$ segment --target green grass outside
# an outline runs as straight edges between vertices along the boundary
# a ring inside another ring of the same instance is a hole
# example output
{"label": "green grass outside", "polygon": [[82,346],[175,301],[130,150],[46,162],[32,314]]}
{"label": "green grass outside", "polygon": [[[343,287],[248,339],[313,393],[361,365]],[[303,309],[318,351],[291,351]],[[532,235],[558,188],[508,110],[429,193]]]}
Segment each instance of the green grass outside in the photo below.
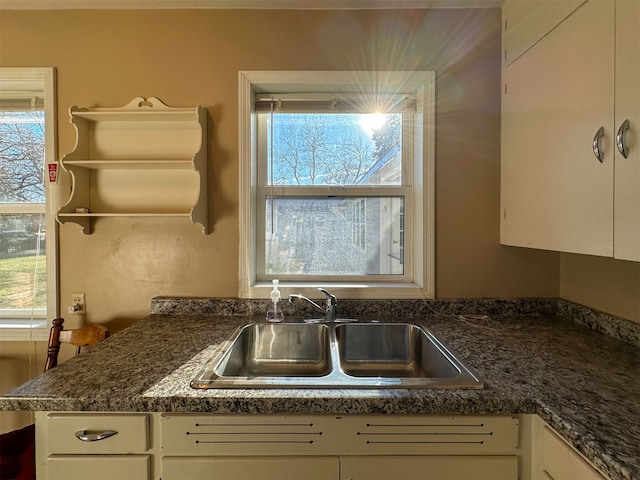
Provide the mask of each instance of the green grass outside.
{"label": "green grass outside", "polygon": [[46,255],[41,255],[37,257],[35,255],[23,257],[0,259],[0,309],[21,309],[46,308]]}

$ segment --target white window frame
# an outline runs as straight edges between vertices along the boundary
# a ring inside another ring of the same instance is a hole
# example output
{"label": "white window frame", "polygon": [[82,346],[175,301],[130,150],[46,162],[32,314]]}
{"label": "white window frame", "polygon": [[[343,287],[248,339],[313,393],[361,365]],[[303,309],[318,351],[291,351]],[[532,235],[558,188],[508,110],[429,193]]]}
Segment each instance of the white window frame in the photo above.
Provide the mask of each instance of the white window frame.
{"label": "white window frame", "polygon": [[259,209],[258,200],[258,163],[256,144],[258,135],[256,116],[254,109],[256,93],[310,93],[314,92],[353,93],[355,89],[373,90],[384,89],[388,92],[409,93],[416,97],[416,112],[413,119],[413,143],[410,147],[413,157],[412,185],[410,202],[413,206],[412,231],[410,238],[405,238],[406,248],[412,248],[412,265],[408,266],[410,273],[399,281],[387,280],[383,282],[343,281],[290,281],[280,282],[283,294],[298,292],[317,297],[316,287],[328,288],[340,298],[434,298],[434,253],[435,233],[434,229],[435,171],[435,72],[289,71],[239,71],[239,192],[240,237],[239,270],[240,296],[244,298],[268,298],[271,287],[271,281],[259,281],[257,274],[258,249],[256,242],[256,228]]}
{"label": "white window frame", "polygon": [[[37,204],[10,205],[4,206],[0,203],[0,213],[45,213],[46,232],[47,309],[45,315],[31,316],[27,317],[13,314],[0,315],[0,341],[22,341],[35,340],[42,341],[48,338],[51,319],[59,316],[58,295],[58,227],[55,217],[55,213],[51,201],[51,186],[48,179],[45,179],[45,205]],[[20,68],[0,67],[0,96],[5,91],[32,91],[35,85],[44,90],[45,134],[45,167],[52,163],[57,163],[56,136],[55,71],[53,67],[34,68],[30,67]]]}
{"label": "white window frame", "polygon": [[351,204],[351,210],[350,214],[353,216],[351,222],[351,240],[353,245],[363,251],[366,249],[366,236],[365,232],[366,214],[367,207],[366,206],[366,201],[364,198],[360,198]]}

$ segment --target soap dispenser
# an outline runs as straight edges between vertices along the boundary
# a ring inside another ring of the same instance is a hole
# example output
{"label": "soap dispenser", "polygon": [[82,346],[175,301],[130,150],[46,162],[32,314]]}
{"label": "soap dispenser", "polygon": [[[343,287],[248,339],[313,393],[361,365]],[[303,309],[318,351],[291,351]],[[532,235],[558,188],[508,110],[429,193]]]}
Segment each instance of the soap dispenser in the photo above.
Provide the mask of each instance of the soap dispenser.
{"label": "soap dispenser", "polygon": [[270,294],[270,300],[267,306],[266,320],[270,322],[282,322],[284,319],[284,314],[282,306],[280,302],[281,296],[278,287],[279,280],[275,279],[272,281],[273,285],[272,290]]}

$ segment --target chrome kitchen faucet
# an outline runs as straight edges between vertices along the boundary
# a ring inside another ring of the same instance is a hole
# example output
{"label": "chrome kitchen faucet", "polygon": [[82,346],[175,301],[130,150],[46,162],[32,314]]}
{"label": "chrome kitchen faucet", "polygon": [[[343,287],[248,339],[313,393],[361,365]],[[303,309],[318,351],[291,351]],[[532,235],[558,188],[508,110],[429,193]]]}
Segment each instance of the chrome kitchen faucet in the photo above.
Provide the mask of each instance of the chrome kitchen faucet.
{"label": "chrome kitchen faucet", "polygon": [[325,302],[325,306],[324,308],[312,300],[300,294],[290,294],[288,297],[289,303],[294,303],[295,299],[301,299],[306,301],[321,312],[323,312],[325,316],[325,321],[334,321],[337,316],[337,297],[326,290],[322,288],[318,288],[317,290],[325,294],[326,297]]}

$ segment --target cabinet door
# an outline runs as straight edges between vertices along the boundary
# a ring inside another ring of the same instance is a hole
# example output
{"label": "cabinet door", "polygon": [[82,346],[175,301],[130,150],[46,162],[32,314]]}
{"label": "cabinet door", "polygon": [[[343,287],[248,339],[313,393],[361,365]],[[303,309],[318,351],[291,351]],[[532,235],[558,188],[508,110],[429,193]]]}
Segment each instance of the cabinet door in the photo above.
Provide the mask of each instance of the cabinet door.
{"label": "cabinet door", "polygon": [[162,480],[269,480],[296,479],[313,480],[337,480],[339,476],[339,461],[337,457],[236,457],[165,457],[162,461]]}
{"label": "cabinet door", "polygon": [[[502,136],[501,239],[502,244],[607,256],[613,256],[613,171],[614,7],[613,0],[586,3],[569,16],[525,54],[504,70],[505,90],[503,97]],[[601,126],[606,131],[601,146],[604,154],[602,163],[595,158],[592,148],[594,137]]]}
{"label": "cabinet door", "polygon": [[560,438],[547,426],[543,426],[542,441],[542,468],[543,478],[554,480],[606,480],[570,446],[565,441]]}
{"label": "cabinet door", "polygon": [[616,79],[615,128],[619,129],[628,120],[628,128],[621,138],[628,149],[627,159],[616,149],[615,174],[615,213],[614,217],[615,233],[614,257],[625,260],[640,261],[640,80],[640,35],[638,27],[640,23],[640,2],[636,0],[618,0],[616,4]]}
{"label": "cabinet door", "polygon": [[340,457],[340,480],[347,480],[482,480],[518,480],[518,461],[516,456],[381,456],[377,457],[355,456],[353,457]]}
{"label": "cabinet door", "polygon": [[[149,416],[144,414],[51,413],[46,415],[46,432],[47,446],[41,445],[48,453],[59,454],[108,454],[145,453],[149,448]],[[83,440],[76,435],[83,431],[90,435],[102,433],[110,431],[114,434],[106,434],[101,440]]]}
{"label": "cabinet door", "polygon": [[84,480],[88,479],[97,480],[150,480],[150,455],[53,455],[48,458],[48,480]]}
{"label": "cabinet door", "polygon": [[535,2],[523,2],[519,0],[507,0],[502,9],[504,28],[503,40],[504,60],[506,66],[516,60],[557,25],[561,22],[583,3],[583,0],[539,0]]}

